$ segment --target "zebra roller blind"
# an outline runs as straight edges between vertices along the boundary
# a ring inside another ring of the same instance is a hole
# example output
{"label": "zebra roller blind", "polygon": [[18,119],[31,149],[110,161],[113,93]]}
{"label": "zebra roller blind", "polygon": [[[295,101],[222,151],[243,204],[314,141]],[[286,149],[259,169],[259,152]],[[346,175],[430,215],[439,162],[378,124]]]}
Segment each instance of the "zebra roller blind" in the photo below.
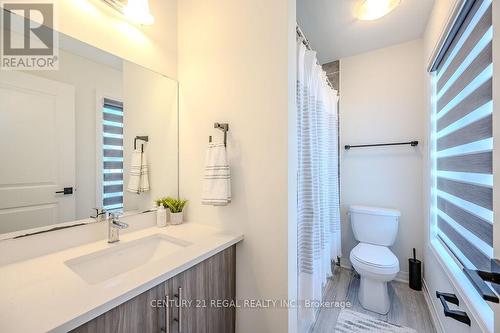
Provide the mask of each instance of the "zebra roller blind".
{"label": "zebra roller blind", "polygon": [[435,160],[434,179],[435,204],[437,235],[447,246],[465,267],[486,270],[490,268],[490,260],[493,256],[493,196],[492,153],[493,149],[492,128],[492,76],[493,72],[492,55],[492,0],[476,0],[468,3],[473,3],[446,51],[435,73],[435,104],[433,143]]}
{"label": "zebra roller blind", "polygon": [[123,209],[123,103],[105,98],[103,105],[103,136],[102,140],[103,146],[103,172],[102,205],[107,211]]}

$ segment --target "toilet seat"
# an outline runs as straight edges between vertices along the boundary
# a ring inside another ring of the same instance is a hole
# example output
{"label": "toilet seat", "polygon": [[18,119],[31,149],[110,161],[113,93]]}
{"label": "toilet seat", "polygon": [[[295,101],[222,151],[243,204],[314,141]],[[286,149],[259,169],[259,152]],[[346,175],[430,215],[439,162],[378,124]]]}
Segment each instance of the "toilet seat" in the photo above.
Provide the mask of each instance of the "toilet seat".
{"label": "toilet seat", "polygon": [[364,269],[383,274],[391,274],[399,272],[399,262],[397,257],[387,247],[365,243],[360,243],[351,251],[350,260],[355,261],[354,265],[363,266]]}

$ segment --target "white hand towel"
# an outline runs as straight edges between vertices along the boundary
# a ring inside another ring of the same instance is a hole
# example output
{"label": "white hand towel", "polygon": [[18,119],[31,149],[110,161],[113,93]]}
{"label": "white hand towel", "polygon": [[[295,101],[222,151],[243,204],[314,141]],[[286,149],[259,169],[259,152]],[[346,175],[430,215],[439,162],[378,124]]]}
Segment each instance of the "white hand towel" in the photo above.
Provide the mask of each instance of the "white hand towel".
{"label": "white hand towel", "polygon": [[202,204],[207,205],[221,206],[228,205],[231,201],[231,187],[230,170],[228,162],[226,148],[223,143],[210,143],[207,150],[206,157],[206,162],[203,185],[202,196]]}
{"label": "white hand towel", "polygon": [[146,155],[140,151],[136,150],[132,153],[131,162],[130,173],[129,178],[129,182],[127,187],[127,191],[139,194],[143,192],[149,191],[149,186],[148,169]]}
{"label": "white hand towel", "polygon": [[139,191],[142,192],[146,192],[150,190],[149,179],[149,173],[147,160],[146,153],[142,152],[141,164],[140,183]]}

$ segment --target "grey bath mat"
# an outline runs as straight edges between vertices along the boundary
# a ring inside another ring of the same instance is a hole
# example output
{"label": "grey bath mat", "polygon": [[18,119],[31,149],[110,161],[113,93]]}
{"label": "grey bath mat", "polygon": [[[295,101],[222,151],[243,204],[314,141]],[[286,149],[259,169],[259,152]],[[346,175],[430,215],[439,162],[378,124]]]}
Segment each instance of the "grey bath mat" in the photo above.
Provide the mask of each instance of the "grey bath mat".
{"label": "grey bath mat", "polygon": [[417,333],[416,330],[406,327],[379,320],[368,315],[346,309],[344,309],[340,312],[335,329],[335,333],[400,333]]}

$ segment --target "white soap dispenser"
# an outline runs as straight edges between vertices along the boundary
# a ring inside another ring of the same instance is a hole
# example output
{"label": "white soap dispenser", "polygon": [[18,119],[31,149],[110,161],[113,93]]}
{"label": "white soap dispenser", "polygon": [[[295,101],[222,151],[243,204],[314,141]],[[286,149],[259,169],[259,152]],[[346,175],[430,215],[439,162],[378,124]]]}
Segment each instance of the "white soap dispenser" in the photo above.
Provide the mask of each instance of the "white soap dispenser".
{"label": "white soap dispenser", "polygon": [[167,212],[163,204],[160,204],[157,208],[156,214],[156,218],[157,226],[160,227],[166,227],[167,223]]}

